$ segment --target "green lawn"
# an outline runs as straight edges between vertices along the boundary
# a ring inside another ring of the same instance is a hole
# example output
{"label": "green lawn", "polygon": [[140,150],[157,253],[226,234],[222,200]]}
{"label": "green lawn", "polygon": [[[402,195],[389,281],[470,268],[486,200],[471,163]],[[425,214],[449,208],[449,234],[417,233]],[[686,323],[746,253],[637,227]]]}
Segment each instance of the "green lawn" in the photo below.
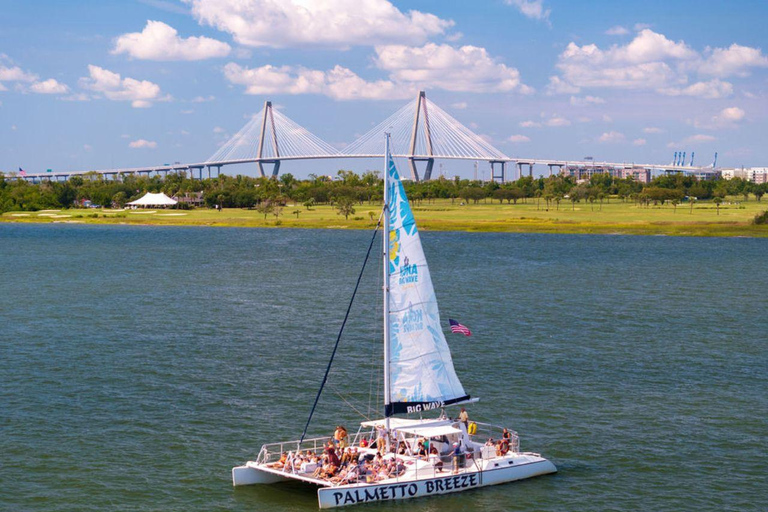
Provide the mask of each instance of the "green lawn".
{"label": "green lawn", "polygon": [[[714,202],[697,201],[691,212],[689,204],[642,207],[634,203],[613,199],[602,204],[577,203],[575,207],[568,201],[560,202],[559,210],[553,203],[548,211],[543,200],[537,205],[536,200],[510,205],[492,202],[464,205],[460,201],[440,200],[430,203],[424,202],[411,204],[421,230],[452,230],[510,232],[624,234],[702,236],[768,236],[768,226],[755,226],[750,223],[756,214],[768,208],[768,202],[745,201],[741,198],[729,198],[721,205],[719,216]],[[270,214],[266,220],[256,210],[226,209],[221,212],[206,209],[188,210],[140,210],[128,211],[102,210],[71,210],[5,213],[0,220],[6,222],[77,222],[110,224],[194,225],[213,226],[366,229],[372,227],[379,214],[379,205],[355,205],[356,212],[346,220],[331,206],[321,205],[308,210],[300,205],[289,205],[283,208],[279,217]]]}

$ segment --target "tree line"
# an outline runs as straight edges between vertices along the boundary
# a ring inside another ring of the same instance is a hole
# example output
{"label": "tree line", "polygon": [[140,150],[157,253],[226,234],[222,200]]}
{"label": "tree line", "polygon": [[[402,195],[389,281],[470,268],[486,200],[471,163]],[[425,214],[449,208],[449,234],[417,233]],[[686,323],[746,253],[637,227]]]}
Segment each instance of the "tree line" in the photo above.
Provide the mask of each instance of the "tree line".
{"label": "tree line", "polygon": [[[204,180],[193,179],[184,173],[170,174],[165,177],[126,175],[120,180],[112,180],[95,173],[72,177],[66,181],[44,181],[37,184],[0,175],[0,211],[34,211],[44,209],[75,208],[85,200],[107,207],[123,207],[128,202],[139,198],[147,192],[163,192],[171,197],[202,192],[206,207],[277,209],[289,202],[300,203],[308,209],[317,204],[334,204],[344,216],[354,213],[354,204],[382,202],[383,184],[378,172],[372,171],[361,174],[339,169],[335,177],[312,175],[302,181],[289,174],[283,174],[277,179],[222,175]],[[582,201],[594,204],[612,200],[631,201],[647,206],[669,203],[676,205],[684,201],[709,200],[719,203],[727,196],[740,196],[747,200],[752,196],[759,202],[768,189],[768,184],[757,184],[741,179],[700,181],[694,177],[680,174],[661,175],[646,184],[632,180],[615,178],[606,173],[593,175],[590,180],[578,183],[570,177],[561,175],[537,178],[525,177],[503,184],[473,180],[440,178],[424,182],[404,181],[404,186],[410,199],[416,203],[445,199],[471,204],[488,201],[511,204],[535,200],[557,210],[563,202],[574,205]]]}

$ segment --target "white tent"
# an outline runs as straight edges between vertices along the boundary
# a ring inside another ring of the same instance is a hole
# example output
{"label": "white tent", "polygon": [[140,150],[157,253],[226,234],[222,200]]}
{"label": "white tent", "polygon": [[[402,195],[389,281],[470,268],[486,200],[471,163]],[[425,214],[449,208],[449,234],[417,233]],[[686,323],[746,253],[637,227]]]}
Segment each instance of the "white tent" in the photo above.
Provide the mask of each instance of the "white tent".
{"label": "white tent", "polygon": [[147,193],[138,200],[127,203],[128,206],[137,207],[162,207],[177,205],[177,201],[169,197],[163,193]]}

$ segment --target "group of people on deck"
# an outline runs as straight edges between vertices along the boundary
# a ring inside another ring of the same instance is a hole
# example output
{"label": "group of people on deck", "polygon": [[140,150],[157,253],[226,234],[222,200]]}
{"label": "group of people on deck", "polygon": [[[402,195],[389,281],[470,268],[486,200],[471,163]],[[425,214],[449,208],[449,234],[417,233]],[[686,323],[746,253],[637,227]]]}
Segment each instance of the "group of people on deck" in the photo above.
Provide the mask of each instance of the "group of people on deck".
{"label": "group of people on deck", "polygon": [[502,438],[495,442],[493,438],[489,438],[485,445],[486,446],[494,446],[496,450],[496,456],[505,456],[510,450],[511,433],[504,427],[502,434]]}
{"label": "group of people on deck", "polygon": [[[282,453],[280,459],[270,466],[276,469],[306,474],[311,477],[327,480],[334,483],[376,482],[401,476],[406,472],[406,462],[399,456],[411,456],[431,463],[439,473],[443,471],[443,462],[436,446],[430,444],[429,439],[421,438],[416,441],[410,450],[404,441],[390,443],[389,453],[387,453],[387,431],[383,427],[377,428],[376,433],[371,439],[363,437],[359,443],[359,447],[349,447],[347,430],[342,426],[338,426],[320,455],[312,450],[296,452]],[[365,448],[377,449],[375,455]]]}
{"label": "group of people on deck", "polygon": [[[404,440],[396,442],[390,437],[390,433],[381,425],[377,426],[374,434],[371,438],[363,437],[359,443],[359,447],[349,446],[349,436],[345,427],[338,425],[320,454],[313,451],[282,453],[280,459],[271,465],[272,468],[298,473],[336,483],[376,482],[401,476],[406,472],[406,461],[411,457],[428,462],[434,467],[437,472],[442,472],[444,463],[438,445],[449,442],[445,437],[436,443],[425,437],[413,439],[412,443]],[[485,447],[495,447],[495,456],[504,456],[511,450],[512,435],[505,427],[498,442],[491,438],[485,443]],[[449,447],[453,462],[453,473],[458,472],[463,463],[463,444],[460,440]],[[467,412],[463,409],[458,421],[464,424],[468,423]]]}

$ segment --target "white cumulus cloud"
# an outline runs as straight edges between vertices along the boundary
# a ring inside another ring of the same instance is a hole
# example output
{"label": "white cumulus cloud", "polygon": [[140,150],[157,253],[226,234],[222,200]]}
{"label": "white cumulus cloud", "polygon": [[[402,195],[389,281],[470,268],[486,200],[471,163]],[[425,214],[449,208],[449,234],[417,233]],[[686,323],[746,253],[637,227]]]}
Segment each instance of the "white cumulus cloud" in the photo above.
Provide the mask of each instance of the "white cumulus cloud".
{"label": "white cumulus cloud", "polygon": [[557,115],[553,115],[544,122],[545,125],[551,127],[562,127],[571,125],[571,121],[561,116]]}
{"label": "white cumulus cloud", "polygon": [[155,83],[144,80],[137,80],[129,77],[123,78],[119,74],[94,65],[88,65],[89,77],[80,78],[81,87],[101,94],[108,99],[115,101],[130,101],[133,108],[145,108],[151,106],[154,101],[162,100],[160,87]]}
{"label": "white cumulus cloud", "polygon": [[404,13],[387,0],[330,0],[318,1],[296,0],[185,0],[191,7],[193,16],[199,23],[211,26],[231,34],[237,43],[253,47],[303,47],[314,46],[347,47],[357,45],[368,46],[384,44],[421,44],[432,36],[441,34],[454,25],[453,21],[442,19],[435,15],[414,10]]}
{"label": "white cumulus cloud", "polygon": [[225,78],[231,83],[246,86],[246,94],[322,94],[338,100],[371,99],[401,99],[410,97],[420,88],[442,89],[457,92],[477,92],[486,93],[515,91],[524,94],[532,93],[532,89],[521,82],[518,70],[507,66],[490,56],[484,48],[470,46],[454,47],[450,45],[430,43],[422,47],[395,45],[376,46],[375,66],[388,74],[387,79],[375,80],[366,80],[347,68],[338,65],[328,71],[311,69],[299,66],[277,66],[267,65],[256,68],[249,68],[233,62],[227,64],[224,68]]}
{"label": "white cumulus cloud", "polygon": [[183,38],[179,37],[177,30],[163,22],[148,20],[143,32],[127,33],[116,38],[112,54],[127,54],[134,59],[161,61],[191,61],[228,56],[232,48],[226,43],[207,37],[195,37]]}
{"label": "white cumulus cloud", "polygon": [[527,17],[532,19],[543,20],[548,20],[551,10],[544,7],[543,0],[505,0],[505,3],[514,7]]}
{"label": "white cumulus cloud", "polygon": [[23,70],[17,66],[10,67],[0,66],[0,82],[33,82],[38,79],[37,75]]}
{"label": "white cumulus cloud", "polygon": [[279,67],[268,65],[257,68],[247,68],[235,63],[228,63],[224,69],[225,78],[232,83],[246,87],[245,94],[321,94],[339,100],[368,99],[405,99],[416,93],[414,88],[401,87],[388,80],[366,81],[347,68],[337,66],[327,71],[315,70],[299,67],[283,66]]}
{"label": "white cumulus cloud", "polygon": [[624,45],[614,44],[607,48],[601,48],[594,44],[578,45],[572,41],[560,55],[556,64],[559,74],[550,78],[550,83],[547,89],[550,94],[576,93],[585,88],[602,88],[652,90],[664,95],[689,96],[710,99],[727,97],[733,93],[733,85],[721,79],[731,76],[747,76],[752,68],[768,67],[768,58],[758,49],[734,44],[727,48],[707,48],[702,52],[696,51],[683,41],[674,41],[646,27],[640,27],[639,31],[631,41]]}
{"label": "white cumulus cloud", "polygon": [[[65,85],[52,78],[50,79],[39,81],[39,75],[25,70],[18,66],[8,66],[0,65],[0,91],[4,91],[9,90],[3,84],[3,82],[12,82],[16,83],[16,90],[24,92],[30,92],[38,94],[66,94],[70,89]],[[9,60],[6,55],[4,60]]]}
{"label": "white cumulus cloud", "polygon": [[39,94],[64,94],[69,92],[69,87],[52,78],[50,79],[34,83],[28,88],[31,92]]}
{"label": "white cumulus cloud", "polygon": [[450,45],[429,43],[422,47],[412,47],[400,45],[377,46],[375,63],[377,67],[390,73],[390,79],[396,82],[417,84],[421,87],[439,88],[452,91],[491,92],[504,92],[515,91],[525,94],[532,93],[532,89],[521,82],[519,71],[500,62],[489,55],[485,48],[473,46],[454,47]]}
{"label": "white cumulus cloud", "polygon": [[691,123],[697,128],[710,129],[734,128],[746,117],[746,112],[742,109],[738,107],[729,107],[723,109],[716,115],[705,121],[697,119]]}
{"label": "white cumulus cloud", "polygon": [[624,134],[616,131],[611,131],[609,132],[605,132],[597,139],[601,143],[618,143],[623,142],[626,138]]}
{"label": "white cumulus cloud", "polygon": [[684,145],[696,145],[704,143],[712,142],[718,139],[714,136],[703,134],[696,134],[685,138],[679,142],[671,142],[667,144],[667,148],[678,148]]}
{"label": "white cumulus cloud", "polygon": [[739,76],[748,76],[750,68],[757,67],[768,68],[768,57],[762,54],[760,49],[742,46],[733,43],[729,48],[717,48],[709,50],[710,54],[701,64],[698,69],[699,73],[720,77],[725,77],[734,75]]}
{"label": "white cumulus cloud", "polygon": [[587,106],[591,105],[604,104],[605,102],[604,98],[593,96],[588,95],[584,97],[571,96],[570,100],[570,104],[574,106]]}
{"label": "white cumulus cloud", "polygon": [[530,142],[530,138],[524,135],[518,134],[509,137],[508,140],[509,141],[513,143],[525,143]]}
{"label": "white cumulus cloud", "polygon": [[705,82],[699,82],[683,87],[672,87],[659,89],[659,93],[672,96],[685,96],[698,97],[708,99],[714,99],[723,98],[729,96],[733,93],[733,84],[716,79]]}
{"label": "white cumulus cloud", "polygon": [[636,138],[638,139],[634,139],[632,143],[635,146],[642,146],[646,145],[647,142],[646,139],[642,138]]}
{"label": "white cumulus cloud", "polygon": [[626,35],[630,33],[630,31],[626,28],[622,26],[618,25],[610,28],[604,33],[607,35],[617,36]]}
{"label": "white cumulus cloud", "polygon": [[151,141],[144,139],[137,139],[129,143],[129,147],[133,149],[154,149],[157,147],[157,143],[155,141]]}
{"label": "white cumulus cloud", "polygon": [[655,134],[662,133],[665,131],[664,130],[658,127],[645,127],[643,130],[644,133],[651,134]]}

